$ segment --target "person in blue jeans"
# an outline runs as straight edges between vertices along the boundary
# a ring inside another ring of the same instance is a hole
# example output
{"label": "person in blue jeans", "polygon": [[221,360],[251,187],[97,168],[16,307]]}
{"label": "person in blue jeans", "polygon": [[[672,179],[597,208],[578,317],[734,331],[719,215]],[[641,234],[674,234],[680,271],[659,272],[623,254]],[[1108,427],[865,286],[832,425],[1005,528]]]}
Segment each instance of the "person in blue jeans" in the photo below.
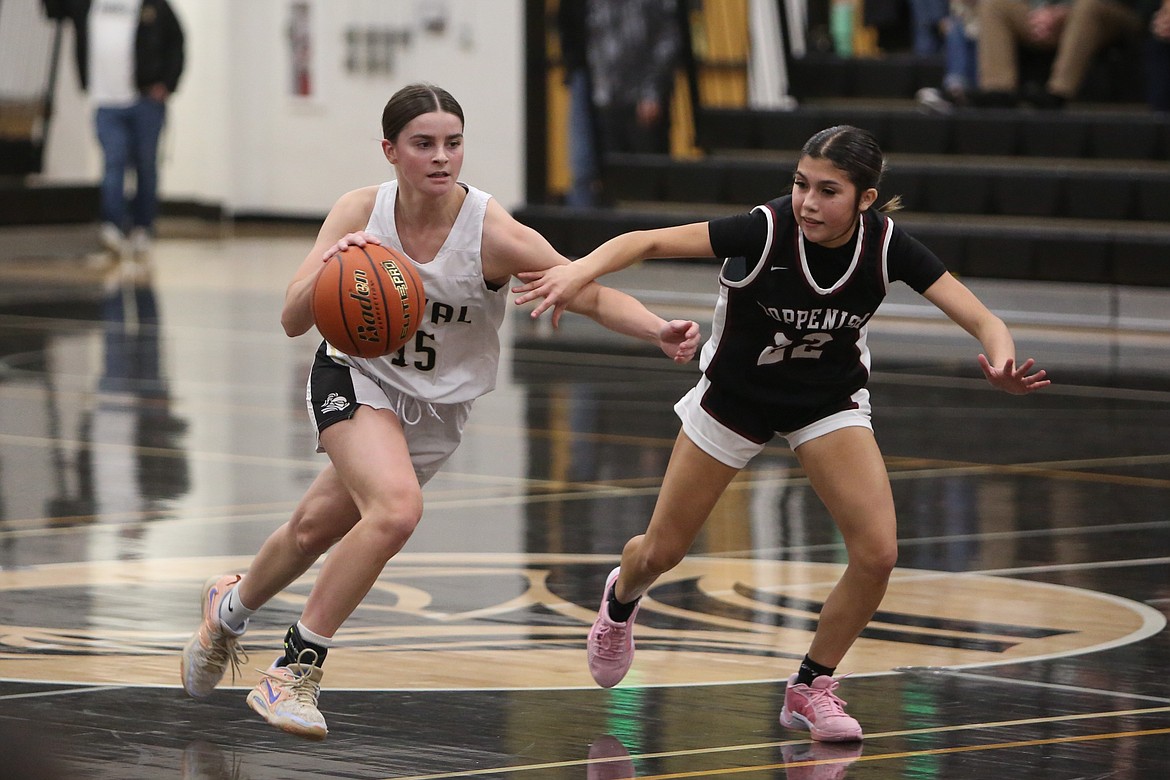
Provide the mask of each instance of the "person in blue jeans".
{"label": "person in blue jeans", "polygon": [[909,0],[910,7],[912,42],[912,51],[919,56],[933,56],[943,50],[945,42],[941,26],[948,13],[948,0]]}
{"label": "person in blue jeans", "polygon": [[958,106],[966,106],[978,80],[977,63],[978,37],[977,0],[951,0],[947,17],[941,21],[945,67],[941,90],[934,88],[924,88],[915,95],[919,103],[932,110],[947,112]]}
{"label": "person in blue jeans", "polygon": [[570,96],[568,124],[569,158],[571,177],[570,189],[565,193],[565,204],[572,207],[585,208],[596,206],[601,185],[596,146],[595,120],[592,102],[592,88],[587,57],[586,7],[585,0],[562,0],[558,12],[558,30],[561,46],[562,63],[565,71],[564,81]]}
{"label": "person in blue jeans", "polygon": [[[177,87],[184,67],[184,37],[181,23],[166,0],[43,0],[49,18],[72,21],[75,31],[75,53],[80,82],[95,109],[95,128],[103,156],[103,173],[100,191],[102,243],[111,251],[120,252],[128,246],[139,254],[148,251],[158,211],[158,147],[166,115],[166,102]],[[135,191],[132,199],[126,198],[125,175],[128,168],[135,171]]]}

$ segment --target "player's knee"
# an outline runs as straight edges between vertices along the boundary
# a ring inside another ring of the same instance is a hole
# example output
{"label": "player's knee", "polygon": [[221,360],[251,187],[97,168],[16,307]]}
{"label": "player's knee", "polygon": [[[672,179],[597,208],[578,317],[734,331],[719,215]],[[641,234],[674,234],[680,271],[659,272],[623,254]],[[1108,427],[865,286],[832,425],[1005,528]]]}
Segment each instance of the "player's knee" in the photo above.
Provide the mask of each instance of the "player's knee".
{"label": "player's knee", "polygon": [[356,509],[350,504],[343,505],[325,496],[310,496],[305,498],[294,512],[289,524],[290,532],[297,547],[302,554],[307,555],[318,556],[328,551],[358,520]]}
{"label": "player's knee", "polygon": [[380,555],[387,560],[399,551],[404,544],[409,540],[422,516],[423,504],[421,491],[415,491],[408,494],[394,496],[392,500],[374,505],[363,516],[362,523],[368,527],[367,542],[380,551]]}
{"label": "player's knee", "polygon": [[888,581],[896,565],[898,557],[898,551],[896,543],[889,543],[870,546],[850,553],[850,565],[854,566],[870,579],[883,582]]}
{"label": "player's knee", "polygon": [[295,543],[301,554],[309,556],[318,556],[324,554],[340,539],[342,535],[325,516],[308,513],[298,512],[291,524],[291,532]]}
{"label": "player's knee", "polygon": [[648,540],[642,545],[641,554],[643,566],[647,573],[657,577],[671,570],[681,563],[686,554],[687,550],[668,543],[653,543]]}

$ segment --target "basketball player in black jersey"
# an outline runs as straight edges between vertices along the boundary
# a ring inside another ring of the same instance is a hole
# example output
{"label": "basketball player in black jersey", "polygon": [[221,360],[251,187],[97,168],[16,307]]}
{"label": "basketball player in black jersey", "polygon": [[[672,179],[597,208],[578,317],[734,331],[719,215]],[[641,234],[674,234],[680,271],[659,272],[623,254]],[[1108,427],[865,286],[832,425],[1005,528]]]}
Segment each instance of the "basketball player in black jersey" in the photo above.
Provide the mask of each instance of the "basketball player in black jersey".
{"label": "basketball player in black jersey", "polygon": [[540,298],[532,317],[551,308],[554,325],[568,302],[587,282],[647,258],[724,257],[712,335],[702,350],[700,382],[674,406],[682,424],[647,531],[627,541],[619,565],[608,576],[599,613],[588,638],[588,662],[595,681],[606,688],[618,684],[631,666],[634,648],[632,631],[639,600],[657,578],[681,562],[730,480],[778,433],[784,436],[843,536],[848,555],[847,568],[825,602],[811,646],[798,671],[789,679],[780,720],[785,727],[809,730],[816,741],[860,741],[863,730],[835,693],[834,671],[880,604],[897,557],[895,510],[887,472],[872,431],[867,383],[870,362],[865,329],[892,282],[902,280],[982,343],[979,365],[990,384],[1012,394],[1026,394],[1048,385],[1044,370],[1032,372],[1033,359],[1017,365],[1014,343],[1007,327],[952,275],[932,252],[895,225],[885,213],[901,206],[897,198],[875,209],[884,162],[881,150],[870,132],[840,125],[817,133],[803,146],[790,193],[743,214],[706,222],[619,235],[572,264],[520,276],[517,305]]}

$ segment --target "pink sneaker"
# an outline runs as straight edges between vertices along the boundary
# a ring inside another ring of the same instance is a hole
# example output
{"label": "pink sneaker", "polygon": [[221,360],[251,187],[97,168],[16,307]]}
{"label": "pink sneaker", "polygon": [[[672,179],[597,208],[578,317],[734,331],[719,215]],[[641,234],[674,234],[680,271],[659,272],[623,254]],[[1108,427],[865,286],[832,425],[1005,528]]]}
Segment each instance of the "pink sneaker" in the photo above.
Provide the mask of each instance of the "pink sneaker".
{"label": "pink sneaker", "polygon": [[634,766],[627,749],[616,737],[607,734],[600,737],[590,745],[588,755],[589,761],[587,765],[587,780],[628,780],[636,777]]}
{"label": "pink sneaker", "polygon": [[779,719],[783,727],[809,731],[814,740],[829,742],[859,741],[863,738],[862,730],[857,720],[847,714],[844,710],[845,702],[833,693],[840,683],[828,675],[815,677],[811,686],[796,683],[795,673],[789,680],[786,688],[784,705]]}
{"label": "pink sneaker", "polygon": [[785,744],[780,747],[784,764],[784,777],[788,780],[844,780],[848,767],[861,757],[863,748],[860,742],[844,743],[824,743],[815,741],[810,743],[794,744]]}
{"label": "pink sneaker", "polygon": [[634,642],[632,629],[639,606],[635,606],[628,620],[619,624],[609,618],[607,604],[609,594],[617,580],[620,571],[619,567],[612,570],[607,578],[598,615],[589,633],[587,641],[587,656],[590,673],[597,684],[605,688],[613,687],[623,679],[632,664],[634,653]]}

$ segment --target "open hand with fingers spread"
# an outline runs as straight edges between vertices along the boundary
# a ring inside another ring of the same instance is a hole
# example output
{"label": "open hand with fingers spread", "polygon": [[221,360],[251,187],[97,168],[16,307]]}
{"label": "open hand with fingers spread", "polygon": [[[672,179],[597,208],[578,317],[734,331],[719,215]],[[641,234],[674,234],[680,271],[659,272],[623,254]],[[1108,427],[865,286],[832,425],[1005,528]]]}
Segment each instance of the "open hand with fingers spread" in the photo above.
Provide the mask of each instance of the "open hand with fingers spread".
{"label": "open hand with fingers spread", "polygon": [[1033,374],[1028,374],[1035,364],[1034,360],[1030,358],[1021,363],[1017,368],[1014,364],[1014,360],[1010,358],[1006,360],[1002,369],[994,367],[985,356],[981,354],[977,357],[986,379],[995,387],[1011,394],[1023,395],[1050,385],[1051,381],[1046,378],[1046,371],[1040,370]]}
{"label": "open hand with fingers spread", "polygon": [[552,321],[554,327],[558,326],[561,315],[575,296],[591,280],[572,264],[557,266],[540,271],[524,272],[517,274],[524,284],[512,288],[512,292],[519,294],[514,303],[520,305],[538,299],[543,299],[532,311],[531,316],[536,319],[549,308],[553,308]]}

